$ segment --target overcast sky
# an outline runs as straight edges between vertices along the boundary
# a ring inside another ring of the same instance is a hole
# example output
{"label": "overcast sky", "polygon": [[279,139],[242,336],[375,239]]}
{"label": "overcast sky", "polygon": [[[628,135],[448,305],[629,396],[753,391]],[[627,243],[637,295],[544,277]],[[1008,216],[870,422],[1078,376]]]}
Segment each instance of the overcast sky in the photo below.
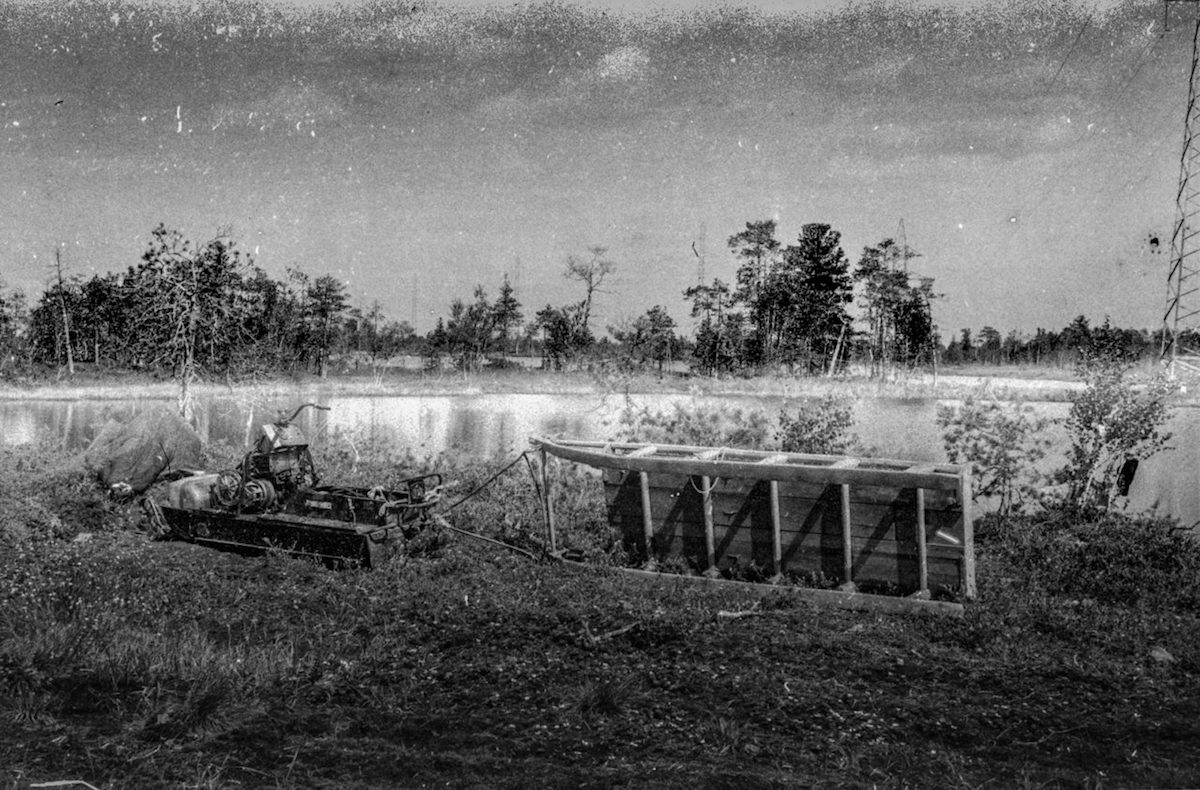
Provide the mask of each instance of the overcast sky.
{"label": "overcast sky", "polygon": [[290,267],[342,277],[357,306],[379,301],[387,314],[424,330],[479,283],[493,295],[507,272],[527,313],[582,297],[561,275],[567,257],[604,245],[618,269],[598,308],[604,324],[630,320],[657,303],[686,325],[683,290],[697,281],[700,250],[707,278],[731,279],[736,265],[725,240],[753,220],[776,218],[785,244],[808,222],[826,222],[841,232],[849,258],[904,227],[917,272],[935,277],[935,317],[946,337],[962,328],[1062,328],[1077,314],[1155,329],[1162,319],[1190,57],[1192,4],[1176,3],[1166,31],[1161,2],[1030,2],[1002,5],[965,0],[878,4],[765,0],[738,6],[663,0],[641,13],[631,0],[538,4],[487,2],[332,4],[318,0],[204,3],[173,2],[20,3],[0,1],[0,275],[8,285],[41,292],[57,244],[71,270],[83,276],[136,264],[158,222],[201,241],[227,229],[276,278]]}

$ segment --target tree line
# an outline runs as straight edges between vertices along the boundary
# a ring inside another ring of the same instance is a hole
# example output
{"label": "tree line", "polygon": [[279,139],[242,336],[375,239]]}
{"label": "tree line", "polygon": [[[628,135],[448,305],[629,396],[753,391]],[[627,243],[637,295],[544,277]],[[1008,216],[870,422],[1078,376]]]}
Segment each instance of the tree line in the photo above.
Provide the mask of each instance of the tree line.
{"label": "tree line", "polygon": [[542,367],[553,370],[596,364],[659,370],[681,361],[697,372],[713,375],[780,369],[811,374],[836,372],[855,362],[876,374],[937,364],[1007,364],[1068,365],[1095,342],[1119,346],[1131,359],[1157,352],[1161,334],[1092,325],[1081,315],[1059,332],[1041,329],[1031,333],[963,329],[944,344],[932,317],[933,279],[908,271],[918,253],[888,237],[863,249],[853,268],[841,245],[841,235],[826,223],[806,223],[793,243],[780,242],[775,220],[751,221],[726,241],[738,265],[732,283],[718,278],[685,289],[695,332],[684,336],[664,306],[656,304],[637,318],[611,325],[598,337],[594,304],[617,266],[603,246],[588,247],[586,256],[568,256],[562,275],[579,289],[578,301],[545,306],[527,315],[506,275],[494,300],[480,284],[469,299],[455,298],[430,332],[419,336],[407,322],[387,319],[377,301],[365,310],[351,305],[345,283],[331,274],[312,275],[293,267],[279,280],[268,275],[225,233],[198,244],[159,224],[139,261],[125,270],[82,278],[67,271],[57,253],[49,285],[32,306],[21,292],[0,287],[0,376],[27,375],[39,366],[72,373],[81,362],[100,369],[149,371],[172,375],[186,387],[197,378],[253,371],[326,375],[334,358],[378,364],[400,353],[423,356],[428,366],[476,370],[517,357],[540,357]]}

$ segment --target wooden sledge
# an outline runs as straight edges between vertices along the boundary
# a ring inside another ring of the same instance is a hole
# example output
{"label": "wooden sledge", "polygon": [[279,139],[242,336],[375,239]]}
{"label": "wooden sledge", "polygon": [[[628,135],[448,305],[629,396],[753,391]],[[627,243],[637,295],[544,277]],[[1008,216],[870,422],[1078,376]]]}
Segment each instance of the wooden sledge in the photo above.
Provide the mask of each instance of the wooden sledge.
{"label": "wooden sledge", "polygon": [[[549,485],[547,456],[601,469],[610,524],[619,531],[627,551],[651,569],[670,557],[684,558],[711,578],[739,576],[739,569],[755,568],[777,582],[789,577],[825,579],[846,594],[871,589],[925,600],[938,593],[952,593],[969,600],[976,596],[970,472],[963,466],[887,459],[803,454],[706,447],[533,438],[532,445],[542,453],[544,482]],[[547,486],[543,490],[551,549],[557,548]]]}

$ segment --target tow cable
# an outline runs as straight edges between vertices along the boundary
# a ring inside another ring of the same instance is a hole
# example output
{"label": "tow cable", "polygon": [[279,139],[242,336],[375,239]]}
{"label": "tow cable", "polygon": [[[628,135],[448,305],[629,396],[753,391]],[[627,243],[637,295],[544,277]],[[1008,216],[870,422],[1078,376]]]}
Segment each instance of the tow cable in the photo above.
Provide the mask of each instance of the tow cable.
{"label": "tow cable", "polygon": [[[529,470],[535,489],[540,497],[540,489],[529,456],[529,451],[523,451],[513,460],[467,494],[448,506],[444,512],[450,512],[481,492],[524,459]],[[539,561],[539,557],[529,551],[481,534],[456,527],[451,524],[441,513],[433,513],[433,518],[442,527],[462,535],[500,546],[525,556],[534,561]],[[543,557],[548,555],[543,548]]]}

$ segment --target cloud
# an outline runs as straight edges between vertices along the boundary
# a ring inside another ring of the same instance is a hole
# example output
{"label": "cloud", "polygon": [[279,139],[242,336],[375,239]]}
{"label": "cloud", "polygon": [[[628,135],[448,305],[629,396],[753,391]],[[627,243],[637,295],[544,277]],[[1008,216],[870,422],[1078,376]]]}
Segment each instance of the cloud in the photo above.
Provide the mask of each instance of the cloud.
{"label": "cloud", "polygon": [[222,125],[232,127],[244,126],[263,130],[279,128],[302,128],[323,122],[341,122],[349,115],[348,111],[341,101],[327,92],[311,85],[286,85],[265,96],[236,103],[223,103],[213,108],[214,128]]}
{"label": "cloud", "polygon": [[656,73],[651,56],[643,48],[633,45],[621,45],[607,51],[583,65],[571,64],[555,68],[545,75],[537,89],[524,86],[500,95],[486,98],[479,103],[478,112],[486,120],[525,123],[540,121],[597,124],[628,120],[640,114],[648,105],[648,97],[656,94]]}
{"label": "cloud", "polygon": [[600,58],[593,71],[594,78],[602,82],[628,82],[643,79],[649,75],[651,61],[650,56],[640,48],[635,46],[621,46],[607,53]]}

